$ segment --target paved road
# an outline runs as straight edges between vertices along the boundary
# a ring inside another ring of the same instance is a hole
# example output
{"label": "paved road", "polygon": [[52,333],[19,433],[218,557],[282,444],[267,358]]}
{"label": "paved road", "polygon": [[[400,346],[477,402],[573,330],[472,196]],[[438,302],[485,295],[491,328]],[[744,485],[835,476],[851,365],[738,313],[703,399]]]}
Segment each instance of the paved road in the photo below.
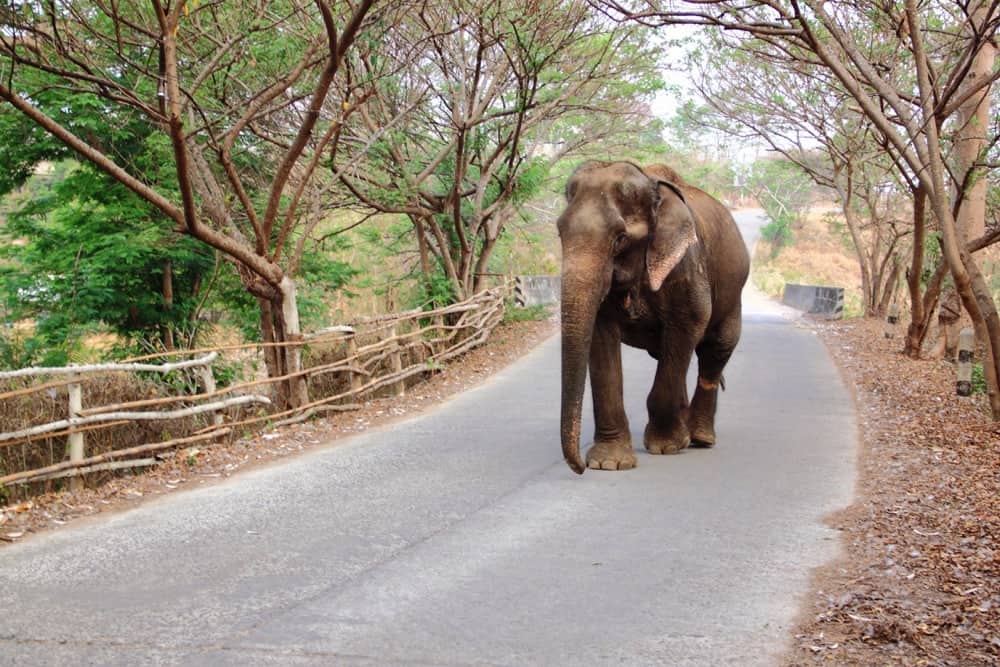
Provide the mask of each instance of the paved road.
{"label": "paved road", "polygon": [[[553,339],[484,385],[428,414],[208,488],[173,495],[116,516],[98,518],[0,550],[0,664],[22,665],[574,665],[768,665],[784,647],[811,568],[836,555],[836,535],[820,523],[825,514],[848,503],[853,485],[855,421],[846,392],[817,338],[792,324],[780,308],[749,294],[744,339],[727,372],[717,448],[658,458],[639,451],[639,468],[625,473],[572,473],[561,460],[558,436],[558,340]],[[651,359],[639,352],[626,354],[627,400],[637,443],[641,443],[645,393],[651,380]],[[751,238],[758,224],[752,213],[740,216]]]}

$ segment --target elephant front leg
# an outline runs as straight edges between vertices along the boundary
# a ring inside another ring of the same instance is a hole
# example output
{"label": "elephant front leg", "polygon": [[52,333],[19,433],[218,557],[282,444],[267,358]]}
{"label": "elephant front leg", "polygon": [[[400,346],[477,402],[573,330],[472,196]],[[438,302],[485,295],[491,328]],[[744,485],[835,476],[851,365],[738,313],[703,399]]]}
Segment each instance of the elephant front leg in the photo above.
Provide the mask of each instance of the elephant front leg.
{"label": "elephant front leg", "polygon": [[647,406],[649,419],[644,436],[644,445],[651,454],[673,454],[685,449],[692,440],[687,426],[688,404],[686,381],[686,370],[691,360],[691,352],[674,352],[663,354],[658,365],[653,387],[647,399]]}
{"label": "elephant front leg", "polygon": [[599,470],[624,470],[634,468],[636,464],[627,417],[624,410],[620,328],[616,324],[598,315],[591,346],[590,367],[591,384],[596,428],[593,445],[586,454],[586,463],[589,468]]}

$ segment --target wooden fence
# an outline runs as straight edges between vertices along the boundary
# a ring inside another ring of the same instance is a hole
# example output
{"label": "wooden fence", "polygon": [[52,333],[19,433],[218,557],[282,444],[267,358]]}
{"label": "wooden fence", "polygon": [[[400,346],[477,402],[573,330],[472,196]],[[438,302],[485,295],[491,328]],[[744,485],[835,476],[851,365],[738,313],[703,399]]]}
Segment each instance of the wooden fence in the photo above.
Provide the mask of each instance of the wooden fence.
{"label": "wooden fence", "polygon": [[[429,311],[419,309],[373,318],[308,334],[300,341],[276,345],[294,345],[303,347],[303,371],[271,379],[262,371],[263,345],[238,345],[149,355],[113,364],[22,369],[0,373],[0,468],[0,485],[11,485],[69,476],[76,485],[83,473],[155,465],[157,452],[268,426],[295,423],[321,412],[358,409],[363,400],[379,395],[403,395],[407,385],[441,368],[445,362],[484,343],[502,318],[509,285],[488,290],[464,302]],[[273,401],[277,383],[296,377],[306,378],[309,400],[293,409],[277,410]],[[105,404],[84,406],[84,395],[118,398]],[[160,438],[148,438],[159,429]]]}

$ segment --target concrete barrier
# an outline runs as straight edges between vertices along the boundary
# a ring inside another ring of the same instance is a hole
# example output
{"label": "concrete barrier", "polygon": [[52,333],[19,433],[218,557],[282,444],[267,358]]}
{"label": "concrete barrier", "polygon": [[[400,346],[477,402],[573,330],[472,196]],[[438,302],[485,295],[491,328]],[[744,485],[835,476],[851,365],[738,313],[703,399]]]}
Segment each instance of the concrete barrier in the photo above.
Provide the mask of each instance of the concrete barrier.
{"label": "concrete barrier", "polygon": [[514,293],[516,303],[520,306],[526,307],[559,303],[561,290],[561,278],[557,276],[517,276]]}
{"label": "concrete barrier", "polygon": [[844,288],[838,287],[792,284],[786,284],[783,292],[782,303],[808,313],[823,315],[828,319],[839,319],[843,317],[844,294]]}

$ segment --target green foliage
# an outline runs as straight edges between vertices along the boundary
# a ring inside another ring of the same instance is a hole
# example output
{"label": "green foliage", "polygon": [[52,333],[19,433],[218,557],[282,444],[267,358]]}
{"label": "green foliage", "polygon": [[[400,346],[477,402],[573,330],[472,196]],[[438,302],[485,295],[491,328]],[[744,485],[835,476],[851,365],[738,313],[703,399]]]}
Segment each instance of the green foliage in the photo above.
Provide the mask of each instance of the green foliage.
{"label": "green foliage", "polygon": [[406,308],[422,308],[426,310],[432,310],[453,303],[458,300],[454,284],[448,278],[439,264],[429,277],[419,276],[420,289],[411,299]]}
{"label": "green foliage", "polygon": [[[8,240],[3,249],[4,268],[0,276],[0,289],[5,297],[4,308],[8,320],[35,319],[38,338],[53,349],[60,348],[102,323],[123,337],[159,337],[167,327],[180,328],[192,322],[206,275],[214,265],[214,256],[206,246],[176,233],[157,210],[109,177],[88,165],[80,165],[31,199],[21,201],[8,218],[4,234]],[[168,306],[163,297],[164,274],[169,270],[172,276],[173,302]]]}
{"label": "green foliage", "polygon": [[[516,211],[546,192],[550,179],[563,180],[557,160],[567,150],[581,155],[589,148],[608,148],[620,155],[622,145],[658,140],[659,126],[636,111],[664,86],[657,65],[659,50],[639,29],[602,22],[577,3],[542,2],[532,12],[545,19],[525,23],[522,5],[503,0],[486,6],[429,7],[427,15],[468,25],[469,29],[427,36],[425,24],[402,21],[392,38],[408,46],[398,50],[362,40],[362,48],[377,54],[383,71],[372,82],[383,98],[395,100],[400,107],[419,97],[418,109],[400,122],[378,109],[369,109],[370,117],[384,130],[364,157],[366,179],[353,184],[382,210],[418,205],[429,212],[419,222],[430,229],[432,241],[426,247],[439,263],[453,266],[454,296],[470,292],[477,273],[503,272],[505,262],[519,254],[499,247],[512,242],[504,227],[517,219]],[[434,300],[444,295],[435,278],[426,277],[424,289]],[[475,70],[461,64],[468,48],[478,52]],[[357,77],[368,76],[373,67],[358,68]],[[481,256],[489,255],[489,266],[481,266]],[[365,128],[358,139],[371,135],[370,128]],[[415,58],[412,48],[425,49]]]}
{"label": "green foliage", "polygon": [[539,304],[539,305],[524,307],[520,307],[511,302],[506,303],[503,321],[508,322],[541,321],[548,319],[551,315],[551,307],[546,305]]}
{"label": "green foliage", "polygon": [[925,287],[933,276],[937,265],[941,262],[943,258],[940,232],[928,230],[924,239],[924,260],[923,269],[921,273],[921,285]]}
{"label": "green foliage", "polygon": [[762,237],[773,244],[774,255],[793,240],[793,228],[800,224],[812,198],[813,182],[803,170],[792,162],[782,159],[763,159],[755,162],[752,166],[747,182],[747,186],[764,210],[769,222],[761,229]]}
{"label": "green foliage", "polygon": [[347,240],[339,240],[324,250],[315,245],[309,245],[303,254],[296,277],[298,288],[298,302],[301,325],[305,331],[322,327],[329,323],[328,310],[328,299],[330,294],[342,289],[359,274],[358,270],[346,262],[335,259],[336,253],[343,249]]}
{"label": "green foliage", "polygon": [[772,244],[775,254],[784,246],[790,243],[793,238],[791,228],[793,221],[792,217],[784,213],[779,213],[774,217],[770,217],[770,221],[761,228],[761,237]]}
{"label": "green foliage", "polygon": [[973,364],[971,382],[973,395],[978,394],[986,394],[988,390],[982,363],[977,362]]}

